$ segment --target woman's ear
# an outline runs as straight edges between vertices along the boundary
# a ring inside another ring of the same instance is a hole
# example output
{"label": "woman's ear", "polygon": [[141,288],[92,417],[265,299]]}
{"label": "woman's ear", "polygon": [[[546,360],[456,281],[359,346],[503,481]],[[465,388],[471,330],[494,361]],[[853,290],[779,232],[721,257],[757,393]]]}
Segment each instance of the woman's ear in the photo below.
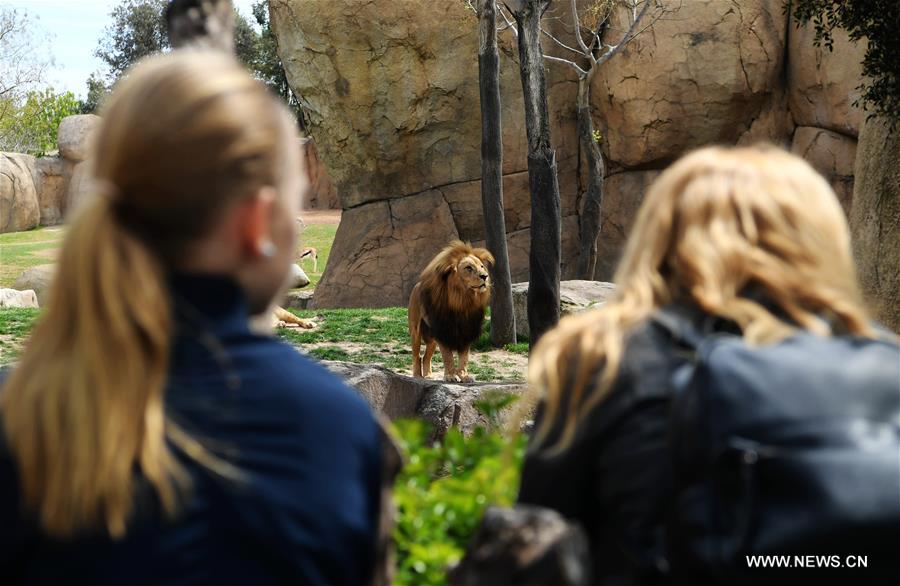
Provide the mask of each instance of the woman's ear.
{"label": "woman's ear", "polygon": [[277,195],[276,191],[273,187],[267,186],[259,189],[257,193],[243,201],[238,207],[240,239],[242,250],[254,259],[273,256],[275,252],[271,229],[271,218]]}

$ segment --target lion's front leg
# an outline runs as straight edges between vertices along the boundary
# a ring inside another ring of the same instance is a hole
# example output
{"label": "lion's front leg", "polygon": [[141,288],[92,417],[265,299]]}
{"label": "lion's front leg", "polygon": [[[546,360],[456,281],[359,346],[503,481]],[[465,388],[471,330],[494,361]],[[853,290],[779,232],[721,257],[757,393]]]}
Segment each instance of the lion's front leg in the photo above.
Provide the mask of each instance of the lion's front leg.
{"label": "lion's front leg", "polygon": [[444,365],[444,380],[450,382],[459,382],[460,379],[456,371],[454,358],[452,350],[444,346],[443,344],[439,344],[440,349]]}
{"label": "lion's front leg", "polygon": [[457,373],[461,382],[474,382],[475,378],[467,372],[467,367],[469,356],[469,349],[467,348],[459,353],[459,369]]}
{"label": "lion's front leg", "polygon": [[432,375],[432,359],[437,343],[433,340],[426,343],[425,353],[423,359],[421,373],[424,378],[430,378]]}

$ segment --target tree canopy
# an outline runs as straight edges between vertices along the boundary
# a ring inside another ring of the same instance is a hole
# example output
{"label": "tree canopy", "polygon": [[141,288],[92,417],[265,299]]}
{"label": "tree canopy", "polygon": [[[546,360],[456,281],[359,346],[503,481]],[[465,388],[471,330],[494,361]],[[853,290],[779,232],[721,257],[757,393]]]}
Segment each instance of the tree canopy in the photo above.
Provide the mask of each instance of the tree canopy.
{"label": "tree canopy", "polygon": [[[110,13],[112,21],[106,28],[95,52],[108,68],[106,80],[109,86],[132,65],[145,56],[171,49],[165,19],[166,0],[121,0]],[[239,11],[235,10],[235,47],[238,58],[248,67],[254,76],[283,98],[300,119],[301,113],[298,101],[291,91],[277,52],[277,42],[269,23],[267,1],[261,0],[254,3],[252,16],[259,30]],[[86,109],[97,106],[98,79],[93,75],[88,81],[89,97],[86,101]]]}

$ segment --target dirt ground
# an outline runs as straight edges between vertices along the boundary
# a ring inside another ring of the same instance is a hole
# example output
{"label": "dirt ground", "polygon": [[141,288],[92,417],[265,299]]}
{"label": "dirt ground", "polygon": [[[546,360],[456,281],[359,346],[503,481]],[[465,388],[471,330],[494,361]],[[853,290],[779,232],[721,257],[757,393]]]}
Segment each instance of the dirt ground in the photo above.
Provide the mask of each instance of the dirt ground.
{"label": "dirt ground", "polygon": [[335,225],[339,224],[341,217],[341,210],[305,210],[300,212],[300,217],[305,224],[310,225],[314,225],[318,224],[323,225]]}

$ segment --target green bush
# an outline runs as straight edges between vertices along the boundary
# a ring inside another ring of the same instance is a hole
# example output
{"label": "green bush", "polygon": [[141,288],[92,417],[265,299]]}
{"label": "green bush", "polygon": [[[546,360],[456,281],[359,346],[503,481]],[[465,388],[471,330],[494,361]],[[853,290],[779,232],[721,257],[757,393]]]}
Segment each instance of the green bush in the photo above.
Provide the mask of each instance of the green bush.
{"label": "green bush", "polygon": [[58,128],[64,117],[80,113],[81,105],[72,92],[56,93],[52,88],[41,91],[32,91],[27,94],[22,102],[18,103],[8,100],[0,104],[3,114],[0,118],[0,150],[28,153],[39,157],[56,149]]}
{"label": "green bush", "polygon": [[[406,457],[406,465],[397,479],[394,493],[398,514],[395,536],[398,558],[395,586],[433,586],[446,584],[447,567],[459,561],[472,538],[488,505],[508,506],[514,502],[517,493],[520,469],[526,441],[524,436],[519,434],[511,438],[501,432],[478,428],[467,438],[457,429],[450,429],[441,441],[434,441],[432,429],[420,420],[405,420],[395,423],[395,431]],[[484,399],[477,407],[496,423],[498,412],[512,401],[507,395]]]}

